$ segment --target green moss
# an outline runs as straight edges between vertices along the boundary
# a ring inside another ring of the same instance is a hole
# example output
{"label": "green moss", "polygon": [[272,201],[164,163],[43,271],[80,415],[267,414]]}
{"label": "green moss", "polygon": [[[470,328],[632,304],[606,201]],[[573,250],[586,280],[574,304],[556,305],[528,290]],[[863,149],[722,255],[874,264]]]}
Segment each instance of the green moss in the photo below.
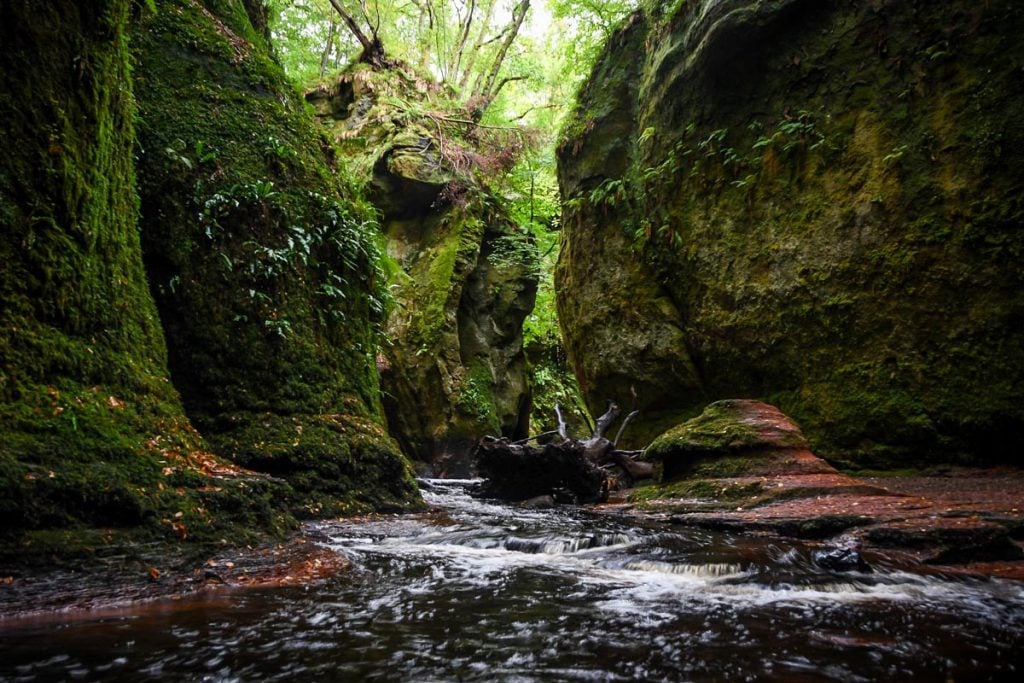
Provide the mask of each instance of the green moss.
{"label": "green moss", "polygon": [[[612,39],[579,97],[579,122],[560,151],[560,179],[567,202],[558,295],[566,342],[588,401],[594,404],[634,382],[651,423],[679,422],[699,405],[722,397],[751,396],[771,401],[799,421],[819,454],[849,465],[898,467],[910,463],[1015,461],[1024,422],[1019,392],[1024,344],[1020,270],[1024,123],[1024,106],[1013,67],[1024,59],[1016,35],[1024,24],[1023,10],[1007,0],[986,5],[959,1],[921,7],[890,3],[874,8],[821,5],[797,8],[764,4],[724,17],[707,41],[686,41],[697,5],[685,6],[667,25],[642,15]],[[599,191],[612,178],[627,199],[611,203]],[[885,54],[867,49],[863,34],[875,35]]]}
{"label": "green moss", "polygon": [[492,382],[489,368],[481,365],[471,368],[457,392],[456,407],[466,416],[476,421],[489,424],[493,433],[499,433],[500,431],[493,399],[488,390]]}
{"label": "green moss", "polygon": [[[381,214],[392,299],[385,326],[386,338],[379,358],[389,428],[407,455],[437,465],[436,470],[463,476],[470,474],[469,454],[475,441],[485,434],[525,434],[529,387],[522,349],[521,322],[531,308],[537,273],[522,259],[500,258],[503,245],[530,240],[508,218],[500,200],[484,185],[489,166],[507,162],[519,138],[500,140],[502,133],[455,122],[467,116],[446,90],[400,66],[383,70],[357,64],[343,72],[332,86],[322,86],[307,95],[338,152]],[[454,470],[439,461],[453,459],[461,461]]]}
{"label": "green moss", "polygon": [[451,331],[450,313],[457,309],[462,288],[452,286],[453,282],[463,281],[476,264],[485,224],[469,208],[457,207],[427,231],[432,232],[431,244],[408,272],[409,277],[396,293],[396,297],[406,301],[411,321],[408,334],[408,343],[423,349],[436,349],[443,333]]}
{"label": "green moss", "polygon": [[411,505],[419,498],[405,462],[383,430],[375,352],[377,328],[385,311],[376,217],[328,148],[301,100],[270,55],[262,28],[252,25],[256,5],[235,0],[169,3],[136,29],[136,83],[139,102],[139,166],[144,256],[168,341],[171,375],[192,420],[213,445],[237,462],[285,477],[294,487],[288,503],[302,516]]}
{"label": "green moss", "polygon": [[629,501],[642,504],[675,499],[702,499],[716,502],[729,503],[754,497],[763,492],[763,488],[758,482],[741,483],[723,482],[704,479],[691,479],[661,484],[652,484],[637,488],[629,496]]}
{"label": "green moss", "polygon": [[655,439],[645,451],[645,458],[662,463],[664,479],[669,480],[682,476],[720,478],[757,475],[791,471],[795,463],[791,452],[808,449],[808,443],[799,430],[781,414],[767,407],[748,401],[726,400],[708,405],[699,416],[674,427]]}
{"label": "green moss", "polygon": [[0,134],[6,157],[0,173],[0,285],[4,302],[0,325],[0,556],[26,561],[36,553],[65,554],[82,551],[116,536],[121,542],[149,539],[202,545],[226,537],[242,540],[292,529],[296,522],[275,499],[287,487],[271,480],[216,479],[192,459],[205,446],[184,415],[178,395],[167,378],[166,353],[161,327],[144,275],[136,221],[138,210],[133,163],[133,106],[127,34],[131,2],[110,0],[91,2],[57,2],[21,10],[9,8],[5,19],[18,27],[0,57],[0,113],[7,123]]}
{"label": "green moss", "polygon": [[[720,401],[707,406],[700,415],[668,431],[651,444],[647,451],[649,457],[666,449],[682,451],[705,452],[709,451],[734,452],[765,445],[765,437],[755,423],[740,418],[732,401]],[[807,443],[800,433],[795,431],[778,431],[773,436],[772,445],[778,448],[805,448]]]}
{"label": "green moss", "polygon": [[227,456],[246,467],[286,479],[295,489],[289,503],[300,517],[347,516],[375,511],[396,511],[417,508],[416,486],[408,463],[395,457],[390,441],[379,422],[363,417],[348,415],[282,416],[271,414],[234,414],[221,417],[239,424],[239,428],[211,438],[212,443]]}
{"label": "green moss", "polygon": [[592,431],[588,422],[589,416],[575,377],[560,356],[565,354],[559,342],[557,345],[531,345],[527,350],[533,372],[532,403],[530,422],[531,432],[535,434],[556,430],[558,426],[555,408],[556,404],[560,406],[570,434],[577,435],[585,435]]}

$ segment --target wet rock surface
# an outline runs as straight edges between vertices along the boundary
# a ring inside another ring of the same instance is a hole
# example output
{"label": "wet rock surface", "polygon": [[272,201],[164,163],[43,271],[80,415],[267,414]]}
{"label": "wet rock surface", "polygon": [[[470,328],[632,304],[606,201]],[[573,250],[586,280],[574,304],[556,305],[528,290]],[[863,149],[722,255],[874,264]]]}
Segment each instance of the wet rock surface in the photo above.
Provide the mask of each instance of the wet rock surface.
{"label": "wet rock surface", "polygon": [[[650,497],[639,505],[647,513],[662,513],[678,525],[774,534],[829,542],[840,537],[855,539],[867,554],[878,554],[911,565],[927,564],[951,570],[1024,580],[1024,501],[1020,493],[1024,484],[1024,471],[1009,468],[989,469],[952,468],[940,474],[859,478],[847,475],[783,475],[705,480],[686,497]],[[726,498],[731,491],[740,493]]]}
{"label": "wet rock surface", "polygon": [[733,396],[763,397],[797,419],[820,456],[856,468],[888,468],[956,461],[1017,463],[1024,419],[1020,394],[1023,349],[1019,253],[1021,236],[1024,121],[1019,75],[1024,13],[1015,1],[918,3],[893,0],[865,3],[701,1],[656,4],[629,17],[609,39],[578,99],[559,150],[559,176],[564,202],[562,250],[556,275],[559,312],[569,356],[591,409],[635,385],[645,418],[625,446],[637,447],[713,400]]}
{"label": "wet rock surface", "polygon": [[808,474],[835,474],[836,470],[811,452],[809,443],[795,422],[775,407],[759,401],[731,399],[716,402],[708,406],[701,415],[670,430],[657,438],[645,451],[645,458],[662,463],[662,480],[670,480],[679,476],[752,475],[765,473]]}
{"label": "wet rock surface", "polygon": [[[772,543],[771,539],[799,539],[814,548],[809,559],[826,572],[868,572],[877,567],[925,574],[983,576],[1024,581],[1024,507],[1020,493],[1024,488],[1024,470],[955,468],[937,474],[896,476],[786,475],[707,480],[697,492],[678,497],[632,494],[632,500],[584,507],[599,516],[614,516],[622,525],[642,528],[666,522],[678,529],[735,534],[751,543]],[[308,524],[288,542],[224,552],[202,560],[167,551],[166,546],[115,548],[86,562],[31,569],[0,567],[0,625],[25,620],[116,614],[142,603],[156,602],[174,610],[177,602],[200,594],[215,602],[226,591],[248,588],[318,585],[350,569],[346,557],[324,545],[323,525]],[[347,526],[384,523],[413,524],[416,516],[377,515],[338,522]],[[538,513],[551,509],[572,510],[547,496],[522,503],[522,509]],[[441,479],[422,487],[431,496],[441,495],[452,485]],[[739,490],[746,495],[724,499]]]}
{"label": "wet rock surface", "polygon": [[[327,521],[306,528],[308,540],[351,563],[351,570],[323,580],[258,590],[205,589],[195,595],[113,611],[51,614],[0,625],[4,644],[0,678],[119,680],[297,680],[512,680],[892,680],[1015,680],[1024,641],[1024,583],[951,576],[948,567],[902,564],[866,546],[862,554],[873,570],[822,567],[821,555],[847,545],[844,537],[821,543],[755,533],[673,526],[654,519],[605,514],[575,507],[537,510],[471,498],[468,481],[434,480],[424,495],[434,508],[428,513]],[[241,558],[223,558],[196,570],[219,574]],[[281,573],[302,580],[294,568]]]}
{"label": "wet rock surface", "polygon": [[644,456],[662,465],[662,483],[635,490],[629,497],[643,511],[668,514],[672,523],[713,529],[774,534],[822,542],[815,558],[821,566],[841,572],[870,566],[861,551],[894,553],[906,562],[955,567],[987,574],[1024,578],[1024,499],[1020,494],[1024,472],[1017,469],[951,469],[929,476],[860,477],[842,473],[814,454],[796,423],[773,406],[750,400],[726,400],[713,403],[699,416],[667,431],[653,442]]}
{"label": "wet rock surface", "polygon": [[315,584],[348,569],[351,565],[346,558],[319,545],[321,538],[308,524],[301,532],[286,542],[225,550],[205,560],[197,559],[193,550],[173,549],[164,544],[136,545],[107,549],[87,559],[56,561],[46,567],[0,566],[0,625],[58,615],[88,614],[92,618],[105,613],[115,616],[121,611],[142,603],[166,602],[171,610],[175,602],[197,594],[209,594],[213,600],[219,591],[243,588],[260,588]]}

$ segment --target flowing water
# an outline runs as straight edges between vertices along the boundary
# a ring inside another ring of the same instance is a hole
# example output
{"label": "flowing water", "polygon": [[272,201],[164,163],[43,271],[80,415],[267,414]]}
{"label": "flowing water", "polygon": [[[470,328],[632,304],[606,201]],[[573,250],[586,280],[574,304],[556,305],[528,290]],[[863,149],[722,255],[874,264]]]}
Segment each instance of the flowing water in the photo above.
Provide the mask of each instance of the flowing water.
{"label": "flowing water", "polygon": [[576,510],[529,510],[473,500],[465,492],[465,482],[431,481],[425,495],[436,508],[431,514],[316,525],[330,547],[352,559],[353,570],[314,586],[216,592],[173,603],[145,605],[111,615],[0,628],[0,680],[153,680],[610,681],[623,680],[933,681],[1018,680],[1024,661],[1024,585],[1015,582],[924,576],[877,567],[872,573],[836,573],[817,568],[807,546],[595,515]]}

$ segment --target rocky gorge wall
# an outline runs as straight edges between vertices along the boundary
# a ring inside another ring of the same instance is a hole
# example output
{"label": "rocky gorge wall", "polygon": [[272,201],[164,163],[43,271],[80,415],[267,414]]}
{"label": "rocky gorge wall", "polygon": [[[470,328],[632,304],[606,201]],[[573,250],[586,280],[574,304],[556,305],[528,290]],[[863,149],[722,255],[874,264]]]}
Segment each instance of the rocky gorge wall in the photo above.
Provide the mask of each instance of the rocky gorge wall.
{"label": "rocky gorge wall", "polygon": [[164,3],[135,30],[136,90],[139,103],[139,179],[143,249],[147,271],[167,337],[171,375],[192,421],[216,450],[242,466],[286,479],[296,491],[290,502],[301,515],[314,516],[406,507],[419,501],[409,465],[384,429],[375,357],[376,332],[383,310],[383,275],[379,272],[374,214],[336,163],[305,105],[270,55],[264,3],[233,0],[177,0]]}
{"label": "rocky gorge wall", "polygon": [[409,456],[427,464],[435,474],[460,477],[471,475],[470,452],[483,435],[527,436],[530,406],[529,372],[523,348],[522,322],[533,308],[537,285],[536,258],[528,235],[508,218],[499,201],[475,174],[476,141],[463,138],[460,124],[442,112],[447,104],[435,85],[417,78],[400,66],[379,71],[361,64],[342,75],[338,82],[307,95],[342,157],[351,161],[367,186],[368,195],[382,216],[382,230],[390,268],[392,304],[384,329],[388,338],[378,357],[389,430]]}
{"label": "rocky gorge wall", "polygon": [[135,107],[131,88],[129,38],[133,3],[123,0],[74,0],[40,3],[0,2],[0,144],[5,158],[0,166],[0,524],[0,559],[27,564],[42,556],[49,567],[58,555],[110,553],[127,539],[216,542],[227,536],[240,543],[293,528],[296,522],[283,503],[288,488],[282,482],[244,472],[213,455],[187,418],[177,392],[168,377],[166,344],[144,271],[137,224],[138,208],[133,161]]}
{"label": "rocky gorge wall", "polygon": [[1024,8],[1013,2],[910,1],[704,0],[660,3],[631,15],[613,35],[583,89],[559,148],[559,176],[563,198],[563,246],[556,276],[559,312],[571,361],[592,409],[636,389],[644,416],[630,436],[639,444],[721,398],[760,398],[778,406],[800,423],[818,453],[844,465],[883,466],[954,460],[1013,460],[1024,435],[1024,298],[1019,260],[1024,232],[1024,75]]}

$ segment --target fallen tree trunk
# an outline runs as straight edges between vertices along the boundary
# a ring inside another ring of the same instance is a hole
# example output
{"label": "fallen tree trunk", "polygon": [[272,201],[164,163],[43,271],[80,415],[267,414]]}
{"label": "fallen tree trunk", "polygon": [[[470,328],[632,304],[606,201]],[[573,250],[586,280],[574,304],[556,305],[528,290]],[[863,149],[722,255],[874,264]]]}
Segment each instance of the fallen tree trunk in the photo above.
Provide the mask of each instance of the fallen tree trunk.
{"label": "fallen tree trunk", "polygon": [[586,503],[603,502],[617,482],[610,469],[621,468],[622,476],[630,483],[653,475],[651,464],[635,460],[643,451],[618,451],[616,445],[625,427],[639,412],[633,411],[626,417],[613,443],[603,435],[619,416],[620,408],[610,401],[607,411],[596,420],[593,433],[585,440],[574,439],[568,433],[560,408],[556,404],[556,415],[558,419],[557,442],[532,445],[533,439],[553,436],[552,431],[523,441],[511,442],[506,438],[486,437],[477,445],[475,455],[479,473],[486,479],[481,489],[481,495],[512,501],[519,501],[547,495],[560,502]]}

